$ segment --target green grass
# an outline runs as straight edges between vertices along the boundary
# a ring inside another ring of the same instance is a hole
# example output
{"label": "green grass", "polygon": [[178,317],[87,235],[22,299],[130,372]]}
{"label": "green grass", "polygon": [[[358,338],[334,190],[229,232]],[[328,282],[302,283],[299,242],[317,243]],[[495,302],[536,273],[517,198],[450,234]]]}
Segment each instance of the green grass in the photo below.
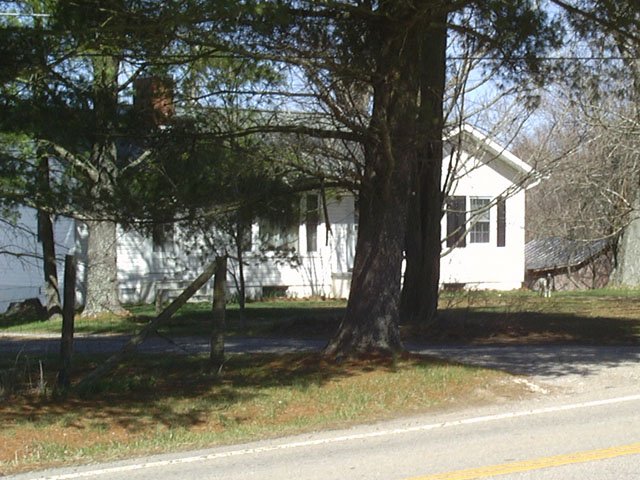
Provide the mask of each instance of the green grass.
{"label": "green grass", "polygon": [[[236,303],[227,306],[227,326],[229,335],[258,336],[267,336],[285,334],[296,336],[303,333],[310,337],[326,336],[335,329],[343,312],[345,302],[340,300],[315,301],[311,300],[302,301],[269,301],[248,303],[243,314]],[[75,332],[89,334],[110,333],[129,334],[137,332],[149,321],[155,317],[154,307],[150,305],[136,305],[126,307],[132,314],[127,317],[119,317],[108,315],[96,318],[84,318],[77,316],[75,322]],[[211,329],[210,322],[211,305],[206,303],[189,303],[184,306],[165,324],[159,329],[160,333],[168,335],[208,335]],[[59,333],[61,329],[61,320],[46,321],[0,316],[0,333]]]}
{"label": "green grass", "polygon": [[[504,374],[444,362],[424,357],[409,356],[392,361],[373,360],[335,364],[326,362],[318,355],[239,355],[230,357],[220,379],[208,375],[206,357],[181,357],[151,356],[138,357],[125,364],[85,395],[62,398],[25,389],[13,394],[0,404],[2,423],[0,434],[0,475],[45,466],[105,460],[140,454],[198,448],[327,428],[332,428],[451,406],[459,402],[479,402],[477,392],[504,388]],[[76,376],[98,364],[101,357],[78,357],[76,361]],[[15,364],[15,359],[0,356],[0,369]],[[53,384],[55,368],[47,368],[47,384]],[[48,367],[55,359],[43,358]]]}
{"label": "green grass", "polygon": [[[44,466],[119,458],[146,453],[210,446],[362,422],[449,406],[456,402],[477,402],[478,392],[505,389],[504,375],[408,355],[396,362],[364,361],[332,365],[317,355],[238,355],[230,357],[220,379],[208,375],[205,356],[134,356],[84,396],[57,397],[53,392],[57,363],[55,357],[0,356],[0,475]],[[601,290],[597,291],[557,293],[547,300],[529,292],[468,292],[442,294],[438,322],[428,328],[406,325],[401,327],[406,340],[445,343],[530,343],[637,344],[640,337],[640,290]],[[250,303],[242,319],[236,305],[228,308],[230,335],[310,337],[328,338],[336,329],[344,310],[344,302],[275,301]],[[151,306],[131,306],[132,315],[126,318],[76,319],[77,333],[134,333],[155,315]],[[209,304],[187,304],[161,331],[167,335],[206,335],[209,331]],[[60,323],[5,317],[0,320],[0,332],[60,332]],[[103,361],[104,357],[74,357],[74,380]]]}
{"label": "green grass", "polygon": [[[636,344],[640,338],[640,290],[620,289],[607,289],[575,292],[557,292],[550,298],[542,298],[530,291],[492,292],[476,291],[441,294],[438,322],[426,329],[418,325],[402,325],[405,341],[463,343],[546,343],[553,342],[595,344]],[[227,336],[317,338],[328,339],[335,332],[344,313],[345,301],[280,301],[250,302],[242,315],[237,305],[229,305],[227,313]],[[76,318],[76,333],[135,333],[156,315],[151,305],[129,306],[132,315],[124,318],[106,316],[96,319]],[[186,305],[169,321],[160,328],[160,333],[167,336],[196,335],[207,336],[210,332],[210,304],[200,303]],[[0,317],[0,332],[60,333],[61,321],[35,321],[10,317]]]}
{"label": "green grass", "polygon": [[551,298],[543,298],[530,291],[499,292],[469,292],[455,295],[449,294],[442,296],[438,324],[427,331],[416,329],[409,334],[439,342],[484,343],[568,343],[591,344],[637,344],[640,339],[640,290],[624,289],[597,290],[554,293]]}

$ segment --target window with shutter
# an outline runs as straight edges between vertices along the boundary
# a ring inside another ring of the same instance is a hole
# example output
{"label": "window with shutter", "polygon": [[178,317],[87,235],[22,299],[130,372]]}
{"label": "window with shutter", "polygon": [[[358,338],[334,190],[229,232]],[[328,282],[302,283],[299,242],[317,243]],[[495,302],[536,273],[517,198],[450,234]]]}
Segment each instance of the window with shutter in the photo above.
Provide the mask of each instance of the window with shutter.
{"label": "window with shutter", "polygon": [[446,205],[447,233],[447,237],[446,241],[447,247],[466,247],[466,234],[465,230],[466,218],[466,196],[452,196],[447,198]]}
{"label": "window with shutter", "polygon": [[497,247],[506,247],[506,201],[503,197],[499,197],[497,201]]}
{"label": "window with shutter", "polygon": [[469,233],[469,239],[470,243],[490,243],[490,198],[474,197],[470,197],[470,211],[472,216],[471,221],[471,227]]}

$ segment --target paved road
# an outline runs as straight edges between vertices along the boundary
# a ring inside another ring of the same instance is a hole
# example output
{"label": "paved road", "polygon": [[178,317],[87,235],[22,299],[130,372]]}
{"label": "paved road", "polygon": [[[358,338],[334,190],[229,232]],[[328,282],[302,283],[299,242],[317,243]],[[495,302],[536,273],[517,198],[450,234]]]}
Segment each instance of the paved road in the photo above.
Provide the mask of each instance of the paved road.
{"label": "paved road", "polygon": [[539,401],[527,404],[502,405],[477,410],[406,419],[332,432],[324,432],[276,440],[188,453],[157,456],[125,462],[51,471],[8,477],[14,480],[48,479],[53,480],[97,479],[114,480],[200,479],[223,480],[278,480],[294,478],[309,480],[360,479],[415,480],[498,478],[504,480],[528,479],[561,480],[638,480],[640,471],[640,393],[627,396],[577,402]]}
{"label": "paved road", "polygon": [[[580,383],[599,376],[603,372],[611,371],[609,377],[614,383],[636,380],[640,382],[636,366],[640,361],[640,347],[634,346],[526,345],[492,346],[427,346],[409,344],[408,348],[413,351],[474,365],[500,369],[512,373],[532,376],[533,380],[548,383],[575,384],[578,388]],[[289,352],[316,351],[322,348],[326,342],[322,340],[241,338],[227,339],[225,346],[228,352]],[[57,353],[59,349],[58,336],[0,335],[0,352],[35,354]],[[143,352],[160,353],[193,354],[207,352],[209,348],[208,339],[200,337],[180,337],[171,339],[159,337],[152,337],[139,347]],[[117,351],[128,341],[129,335],[86,335],[75,338],[74,349],[76,353],[105,353]]]}
{"label": "paved road", "polygon": [[[316,340],[243,338],[241,339],[227,339],[224,346],[228,352],[296,352],[320,350],[327,342]],[[36,354],[54,354],[60,351],[59,335],[34,335],[0,334],[0,352]],[[202,337],[180,337],[174,338],[150,337],[138,349],[143,352],[154,353],[195,354],[209,352],[209,339]],[[131,337],[127,335],[78,335],[74,340],[74,352],[79,353],[107,353],[114,352],[123,347]]]}

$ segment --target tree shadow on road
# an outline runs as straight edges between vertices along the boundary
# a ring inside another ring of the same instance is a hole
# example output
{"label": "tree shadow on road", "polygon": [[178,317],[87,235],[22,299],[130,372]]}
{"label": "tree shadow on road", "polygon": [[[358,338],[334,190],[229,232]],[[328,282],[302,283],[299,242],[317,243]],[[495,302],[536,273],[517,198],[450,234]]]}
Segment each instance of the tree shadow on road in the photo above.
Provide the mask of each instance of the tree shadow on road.
{"label": "tree shadow on road", "polygon": [[[551,378],[559,378],[568,376],[591,377],[607,370],[622,366],[627,366],[634,371],[625,374],[635,376],[636,381],[640,380],[640,348],[633,346],[599,346],[551,344],[547,345],[469,345],[426,347],[421,351],[466,364],[501,370],[514,374],[532,375]],[[635,380],[629,377],[629,383]]]}

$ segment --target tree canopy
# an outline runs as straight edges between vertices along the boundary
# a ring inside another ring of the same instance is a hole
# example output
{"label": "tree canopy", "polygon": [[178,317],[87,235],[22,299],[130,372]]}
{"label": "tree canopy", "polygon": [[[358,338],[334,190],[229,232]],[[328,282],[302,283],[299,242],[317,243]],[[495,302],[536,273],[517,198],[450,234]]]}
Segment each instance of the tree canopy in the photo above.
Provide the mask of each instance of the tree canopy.
{"label": "tree canopy", "polygon": [[[23,188],[24,197],[51,207],[39,191],[26,195],[25,169],[33,168],[34,150],[51,157],[62,168],[51,191],[66,201],[55,210],[82,218],[106,240],[98,250],[115,245],[114,221],[167,220],[223,214],[275,193],[290,194],[332,180],[357,191],[360,225],[350,296],[343,324],[326,351],[332,355],[400,351],[399,319],[432,322],[437,304],[443,194],[441,182],[443,149],[442,140],[447,121],[464,120],[466,87],[451,81],[456,74],[474,69],[493,79],[492,88],[506,91],[524,83],[540,85],[552,79],[553,66],[545,56],[561,46],[568,31],[595,42],[605,38],[620,52],[630,52],[637,35],[637,9],[634,3],[599,0],[506,1],[378,0],[213,1],[162,2],[151,0],[85,0],[73,2],[35,0],[18,4],[27,20],[5,21],[0,33],[0,53],[10,61],[2,70],[0,131],[9,140],[3,154],[16,169],[5,177],[14,190]],[[164,113],[152,109],[152,121],[142,117],[131,100],[134,88],[146,79],[165,93]],[[90,311],[117,308],[117,294],[97,295]],[[113,285],[114,253],[107,258],[96,258],[94,265],[111,265],[97,277]],[[330,161],[310,162],[299,145],[322,151]],[[406,254],[407,265],[401,302],[401,264]],[[293,146],[287,145],[286,138],[304,139]],[[171,120],[160,118],[169,111],[176,111]],[[595,22],[604,36],[589,30]]]}

